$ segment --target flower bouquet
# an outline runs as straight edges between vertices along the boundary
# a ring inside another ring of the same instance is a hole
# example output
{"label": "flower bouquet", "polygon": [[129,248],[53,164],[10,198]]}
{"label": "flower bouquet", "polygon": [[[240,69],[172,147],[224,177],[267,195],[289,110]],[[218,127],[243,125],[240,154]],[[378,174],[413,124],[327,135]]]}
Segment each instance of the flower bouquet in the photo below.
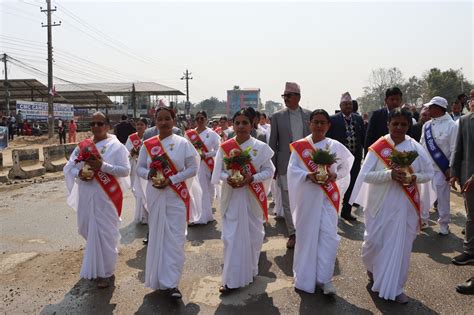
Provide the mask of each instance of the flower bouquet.
{"label": "flower bouquet", "polygon": [[328,173],[328,169],[330,165],[334,164],[337,160],[336,153],[330,153],[328,146],[326,146],[326,149],[318,149],[312,154],[311,158],[313,162],[317,165],[317,174],[314,175],[318,184],[324,184],[329,177]]}
{"label": "flower bouquet", "polygon": [[203,153],[203,149],[204,145],[201,141],[198,140],[198,141],[193,142],[193,144],[195,147],[200,157],[202,157]]}
{"label": "flower bouquet", "polygon": [[82,174],[82,177],[86,180],[91,180],[94,176],[94,171],[90,166],[90,165],[86,163],[87,161],[96,160],[96,156],[92,154],[90,147],[86,147],[82,150],[80,150],[79,154],[75,160],[75,163],[85,162],[84,165],[81,170]]}
{"label": "flower bouquet", "polygon": [[167,158],[163,155],[157,155],[153,157],[152,162],[150,165],[150,177],[152,181],[152,185],[155,187],[161,187],[164,183],[166,179],[163,173],[163,169],[167,167],[168,167],[168,162]]}
{"label": "flower bouquet", "polygon": [[418,151],[398,151],[393,149],[392,153],[388,159],[391,161],[392,168],[397,168],[401,170],[405,173],[405,177],[403,181],[403,186],[409,186],[412,180],[412,174],[410,168],[410,166],[418,156]]}
{"label": "flower bouquet", "polygon": [[134,146],[130,151],[130,155],[133,159],[137,159],[139,155],[139,149],[136,149]]}
{"label": "flower bouquet", "polygon": [[237,184],[242,182],[244,179],[244,177],[240,171],[245,170],[244,166],[251,161],[251,157],[249,153],[252,148],[248,147],[247,149],[243,151],[239,149],[232,149],[229,154],[229,157],[224,157],[223,161],[224,161],[227,170],[230,171],[231,175],[230,179],[232,182]]}

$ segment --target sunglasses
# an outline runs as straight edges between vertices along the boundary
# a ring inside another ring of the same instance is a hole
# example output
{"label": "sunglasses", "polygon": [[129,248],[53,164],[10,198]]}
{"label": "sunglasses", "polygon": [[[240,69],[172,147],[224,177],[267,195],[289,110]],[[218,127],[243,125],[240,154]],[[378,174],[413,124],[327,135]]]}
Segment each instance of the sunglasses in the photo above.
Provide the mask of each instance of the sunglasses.
{"label": "sunglasses", "polygon": [[298,95],[293,93],[289,93],[287,94],[282,94],[281,97],[284,98],[289,98],[295,95]]}
{"label": "sunglasses", "polygon": [[90,126],[92,127],[96,126],[101,127],[105,125],[105,123],[103,122],[90,122]]}

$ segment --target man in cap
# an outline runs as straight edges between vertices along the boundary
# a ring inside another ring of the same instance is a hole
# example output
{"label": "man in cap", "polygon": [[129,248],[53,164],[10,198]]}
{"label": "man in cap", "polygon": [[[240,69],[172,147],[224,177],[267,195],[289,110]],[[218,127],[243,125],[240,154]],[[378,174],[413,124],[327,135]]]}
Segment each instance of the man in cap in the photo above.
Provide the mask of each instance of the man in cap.
{"label": "man in cap", "polygon": [[352,192],[355,182],[360,170],[363,152],[364,138],[364,123],[362,117],[353,112],[353,101],[348,91],[341,95],[340,106],[341,111],[335,115],[331,116],[331,125],[326,137],[334,139],[345,145],[348,150],[353,154],[355,158],[350,173],[350,182],[344,195],[341,213],[341,217],[349,221],[356,221],[356,219],[351,213],[352,206],[348,202]]}
{"label": "man in cap", "polygon": [[446,99],[437,95],[428,103],[423,106],[428,106],[431,118],[423,127],[420,143],[428,152],[431,158],[435,171],[433,179],[433,184],[437,197],[438,203],[437,207],[439,217],[438,222],[440,235],[449,235],[450,209],[450,190],[449,186],[450,172],[450,162],[455,151],[458,126],[447,113],[448,103]]}
{"label": "man in cap", "polygon": [[396,108],[401,106],[402,100],[402,94],[401,90],[397,87],[393,87],[386,90],[385,97],[385,107],[374,111],[372,113],[369,120],[366,134],[365,149],[366,153],[370,146],[382,136],[386,135],[388,132],[388,113],[392,110]]}
{"label": "man in cap", "polygon": [[309,110],[301,108],[299,104],[301,97],[300,88],[298,84],[293,82],[287,82],[282,96],[284,100],[286,108],[276,112],[272,116],[270,136],[269,144],[274,152],[272,160],[276,168],[275,174],[278,184],[281,189],[281,195],[284,212],[285,221],[287,226],[289,237],[287,244],[287,248],[294,248],[296,240],[295,231],[290,209],[287,179],[286,175],[290,156],[290,151],[289,144],[310,134],[309,125],[309,117],[311,113]]}

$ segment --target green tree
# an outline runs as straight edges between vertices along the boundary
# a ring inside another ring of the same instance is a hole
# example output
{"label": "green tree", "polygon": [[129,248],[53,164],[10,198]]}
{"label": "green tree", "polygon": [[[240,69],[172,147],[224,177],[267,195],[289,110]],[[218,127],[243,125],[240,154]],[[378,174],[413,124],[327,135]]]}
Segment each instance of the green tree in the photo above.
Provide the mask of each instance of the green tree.
{"label": "green tree", "polygon": [[[464,79],[462,72],[463,71],[450,69],[446,71],[442,71],[437,68],[432,68],[423,75],[424,86],[423,87],[424,100],[426,101],[435,96],[441,96],[447,99],[450,105],[458,96],[472,87],[472,83]],[[460,90],[464,88],[464,91]]]}
{"label": "green tree", "polygon": [[221,101],[217,98],[215,97],[211,97],[209,98],[204,100],[199,103],[195,106],[196,111],[202,110],[206,111],[207,114],[209,118],[216,114],[221,113],[225,113],[226,103],[225,101]]}

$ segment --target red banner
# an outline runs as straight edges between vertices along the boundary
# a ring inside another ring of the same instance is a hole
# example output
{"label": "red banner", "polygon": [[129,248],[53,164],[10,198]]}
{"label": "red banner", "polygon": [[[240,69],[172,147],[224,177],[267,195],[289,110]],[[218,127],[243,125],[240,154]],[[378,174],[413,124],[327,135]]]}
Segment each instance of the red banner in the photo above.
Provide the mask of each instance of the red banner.
{"label": "red banner", "polygon": [[[268,223],[268,211],[267,198],[263,183],[257,183],[253,182],[249,184],[249,188],[252,192],[263,212],[266,220]],[[240,147],[235,138],[232,138],[221,144],[221,148],[222,148],[227,157],[230,157],[231,150],[236,149],[243,151]],[[241,170],[245,169],[253,175],[257,173],[256,169],[250,161]]]}
{"label": "red banner", "polygon": [[[199,151],[199,148],[204,154],[209,152],[208,148],[207,147],[196,130],[192,129],[190,129],[185,132],[187,137],[188,137],[195,148]],[[211,174],[214,168],[214,159],[211,157],[207,157],[205,158],[204,159],[205,163],[211,172]],[[202,144],[202,147],[199,147],[199,143]]]}
{"label": "red banner", "polygon": [[[383,137],[382,137],[373,144],[368,149],[374,152],[379,159],[381,159],[388,168],[391,168],[391,163],[389,159],[392,153],[395,148]],[[415,208],[419,218],[420,227],[421,225],[421,212],[420,197],[418,189],[416,183],[409,186],[404,186],[401,182],[400,184],[408,198],[411,202]],[[413,173],[411,166],[409,170]]]}
{"label": "red banner", "polygon": [[[97,181],[106,194],[110,199],[114,205],[117,211],[119,217],[121,216],[123,199],[123,193],[121,189],[120,185],[117,179],[112,175],[103,172],[99,170],[94,172],[94,177]],[[86,149],[90,151],[91,155],[98,159],[101,159],[101,156],[94,143],[92,139],[91,138],[81,141],[78,145],[81,152]]]}
{"label": "red banner", "polygon": [[[311,158],[313,154],[316,151],[311,143],[304,138],[290,144],[291,151],[296,151],[296,152],[309,171],[313,173],[317,171],[317,164],[314,163]],[[325,185],[320,185],[326,196],[330,201],[334,207],[337,213],[339,212],[340,198],[340,193],[337,184],[334,182],[330,182]]]}
{"label": "red banner", "polygon": [[[144,142],[145,147],[151,159],[156,156],[162,156],[166,158],[168,166],[162,169],[164,177],[167,178],[178,173],[176,168],[166,152],[158,136],[154,137],[150,138]],[[173,190],[184,203],[186,208],[186,221],[189,222],[190,210],[190,198],[189,191],[185,182],[182,182],[174,184],[170,183],[170,186]]]}
{"label": "red banner", "polygon": [[129,137],[133,146],[135,150],[139,150],[142,143],[141,139],[139,138],[138,133],[134,133],[129,136]]}

